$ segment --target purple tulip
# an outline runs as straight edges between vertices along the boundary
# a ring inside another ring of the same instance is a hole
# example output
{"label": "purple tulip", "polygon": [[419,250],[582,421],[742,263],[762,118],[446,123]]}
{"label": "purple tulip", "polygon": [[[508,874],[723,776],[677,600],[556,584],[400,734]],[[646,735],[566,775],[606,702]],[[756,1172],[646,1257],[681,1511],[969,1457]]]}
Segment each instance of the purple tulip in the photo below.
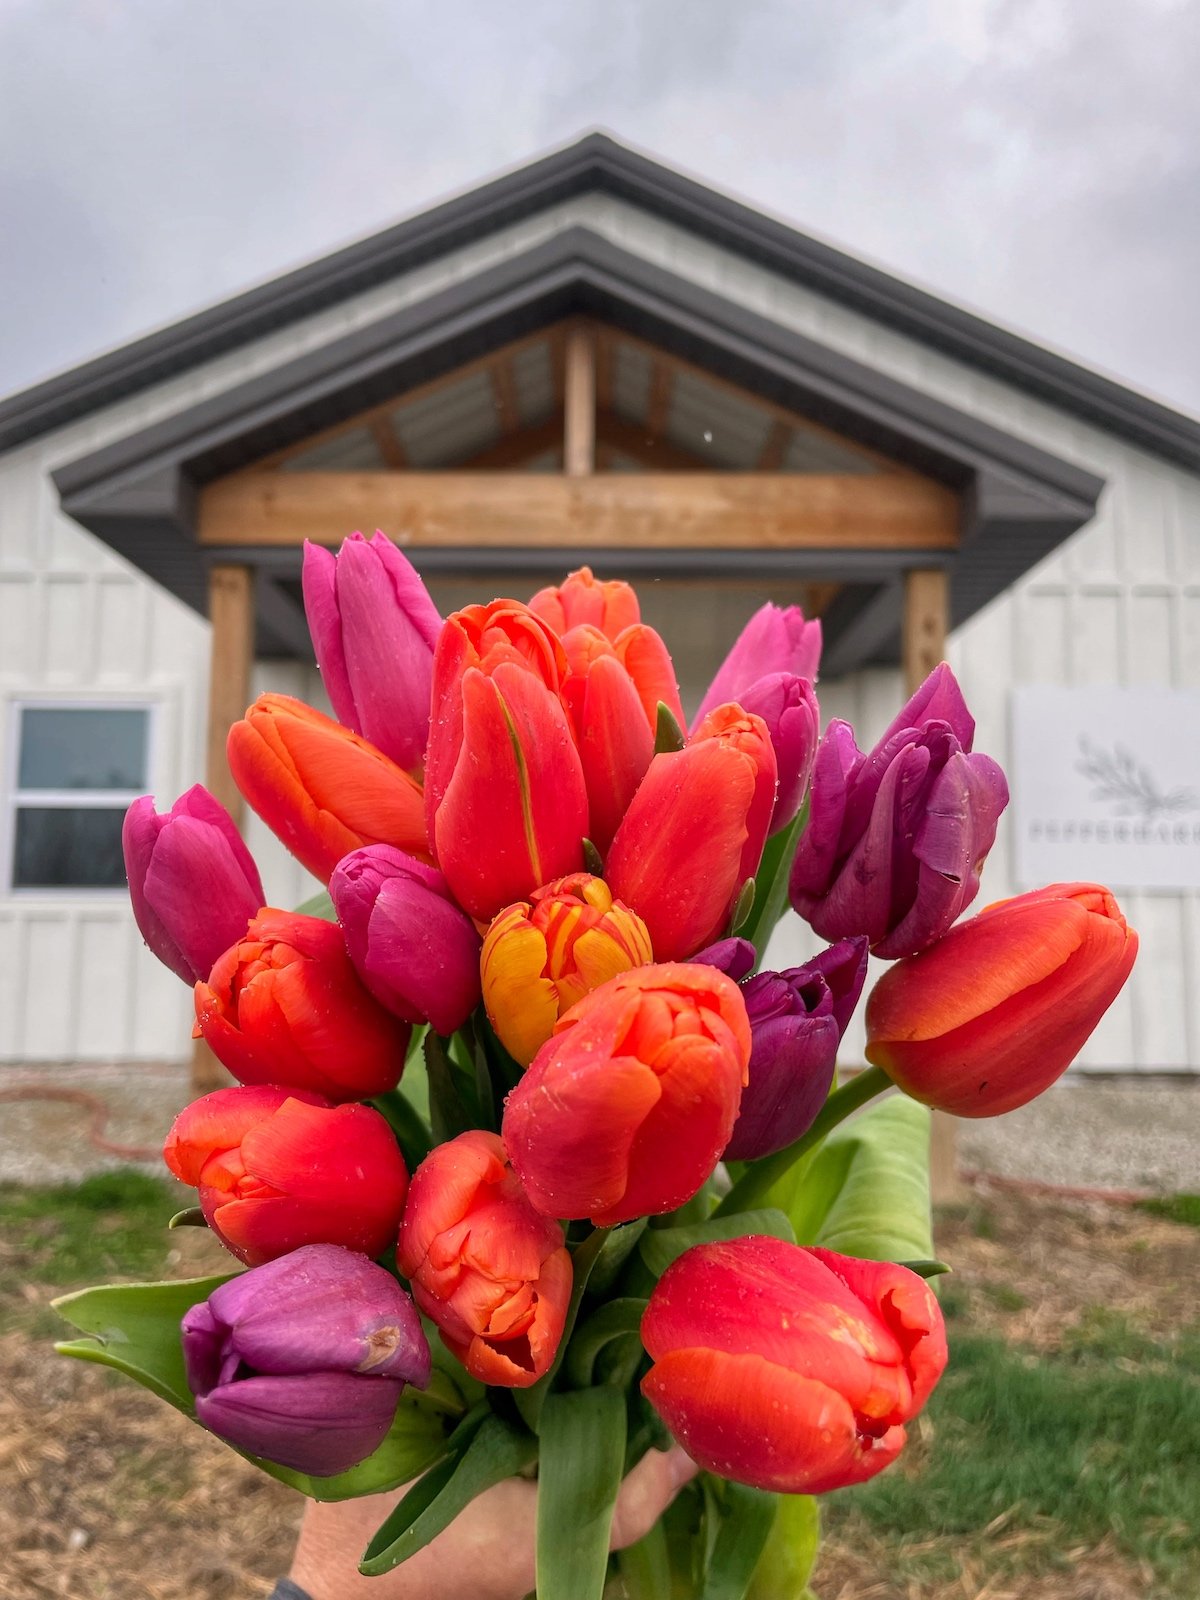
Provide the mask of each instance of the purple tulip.
{"label": "purple tulip", "polygon": [[787,673],[816,682],[822,645],[820,620],[806,621],[800,608],[796,606],[781,608],[769,602],[761,607],[748,622],[713,679],[693,722],[693,730],[714,707],[731,702],[745,703],[742,696],[761,679],[779,673]]}
{"label": "purple tulip", "polygon": [[201,785],[193,786],[164,814],[156,814],[150,795],[136,800],[126,812],[122,834],[124,860],[135,920],[145,942],[155,955],[189,985],[207,979],[216,960],[245,935],[248,921],[262,908],[265,898],[257,868],[228,811]]}
{"label": "purple tulip", "polygon": [[689,957],[691,961],[715,967],[739,984],[753,971],[757,958],[755,947],[750,941],[740,937],[733,936],[718,941]]}
{"label": "purple tulip", "polygon": [[832,721],[818,751],[813,774],[809,822],[796,853],[790,879],[790,902],[820,936],[830,940],[865,933],[875,954],[890,959],[915,953],[940,939],[978,892],[980,872],[1009,796],[1003,771],[989,756],[970,753],[975,727],[949,666],[939,664],[869,754],[860,752],[849,724]]}
{"label": "purple tulip", "polygon": [[322,547],[305,541],[302,577],[304,604],[317,660],[337,720],[363,736],[404,769],[416,773],[423,765],[429,730],[433,654],[443,622],[415,568],[384,534],[377,532],[368,540],[358,531],[345,540],[337,557]]}
{"label": "purple tulip", "polygon": [[389,845],[372,845],[353,851],[340,861],[329,882],[329,892],[343,930],[348,953],[364,984],[380,1003],[409,1023],[428,1022],[445,1037],[460,1027],[481,999],[479,956],[481,940],[470,918],[458,908],[441,873]]}
{"label": "purple tulip", "polygon": [[181,1336],[188,1384],[194,1394],[197,1418],[205,1427],[237,1448],[305,1473],[326,1477],[349,1469],[373,1453],[387,1435],[406,1382],[423,1389],[432,1375],[429,1347],[413,1303],[389,1273],[365,1257],[333,1245],[313,1244],[238,1276],[216,1289],[207,1301],[191,1307],[182,1319]]}
{"label": "purple tulip", "polygon": [[760,716],[766,725],[777,760],[778,788],[769,831],[774,833],[787,826],[799,811],[810,781],[819,739],[819,709],[811,681],[792,673],[779,672],[761,678],[744,690],[737,699],[745,711]]}

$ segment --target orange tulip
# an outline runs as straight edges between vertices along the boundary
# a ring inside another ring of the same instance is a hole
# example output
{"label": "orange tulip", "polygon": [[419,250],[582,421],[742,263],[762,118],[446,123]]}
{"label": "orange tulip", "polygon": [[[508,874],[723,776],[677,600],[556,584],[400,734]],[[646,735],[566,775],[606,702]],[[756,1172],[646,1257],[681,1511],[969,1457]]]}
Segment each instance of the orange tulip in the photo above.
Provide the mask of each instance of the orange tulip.
{"label": "orange tulip", "polygon": [[1028,1103],[1064,1073],[1121,989],[1134,963],[1139,941],[1107,889],[1093,884],[1058,884],[1001,902],[951,929],[936,945],[894,964],[873,989],[866,1012],[867,1057],[915,1099],[965,1118],[997,1115]]}
{"label": "orange tulip", "polygon": [[509,906],[494,919],[484,941],[480,964],[485,1005],[496,1033],[511,1055],[523,1066],[528,1066],[562,1015],[587,994],[621,972],[649,963],[653,958],[649,937],[641,919],[613,897],[603,880],[580,872],[539,889],[528,901]]}
{"label": "orange tulip", "polygon": [[774,805],[777,767],[769,735],[761,719],[728,705],[709,714],[684,750],[656,755],[619,828],[605,862],[605,876],[615,893],[645,920],[658,959],[684,959],[722,935],[745,882],[756,873]]}
{"label": "orange tulip", "polygon": [[590,624],[613,642],[627,628],[640,622],[640,608],[635,591],[629,584],[618,580],[597,581],[590,568],[585,566],[571,573],[560,586],[543,588],[532,597],[528,607],[560,635],[577,626]]}
{"label": "orange tulip", "polygon": [[572,1263],[559,1225],[534,1211],[507,1161],[500,1138],[489,1132],[473,1129],[434,1149],[413,1176],[400,1233],[397,1262],[420,1309],[438,1326],[444,1344],[471,1374],[486,1384],[526,1388],[545,1373],[553,1361],[562,1334],[572,1286]]}
{"label": "orange tulip", "polygon": [[227,750],[230,771],[246,800],[306,868],[324,882],[345,853],[367,844],[387,843],[428,862],[429,854],[420,784],[367,741],[297,699],[272,693],[262,695],[229,731]]}
{"label": "orange tulip", "polygon": [[562,1019],[506,1102],[502,1131],[506,1149],[533,1205],[548,1217],[585,1218],[605,1227],[641,1216],[671,1211],[693,1197],[710,1175],[731,1136],[750,1059],[750,1024],[738,985],[716,969],[698,963],[643,966],[612,979],[581,1000]]}

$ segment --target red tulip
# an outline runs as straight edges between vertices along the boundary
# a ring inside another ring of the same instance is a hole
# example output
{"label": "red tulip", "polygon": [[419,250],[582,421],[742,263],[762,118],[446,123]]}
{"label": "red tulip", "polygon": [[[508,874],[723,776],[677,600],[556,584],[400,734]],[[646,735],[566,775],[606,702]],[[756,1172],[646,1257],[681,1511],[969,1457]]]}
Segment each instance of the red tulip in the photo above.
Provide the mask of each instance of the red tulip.
{"label": "red tulip", "polygon": [[919,1413],[944,1369],[947,1355],[943,1318],[931,1290],[914,1272],[890,1263],[859,1260],[758,1236],[690,1248],[667,1269],[654,1292],[642,1322],[642,1341],[655,1363],[641,1384],[644,1393],[691,1457],[710,1472],[770,1491],[817,1494],[865,1480],[892,1463],[905,1443],[905,1424]]}
{"label": "red tulip", "polygon": [[656,755],[617,832],[605,863],[605,876],[615,893],[645,920],[658,959],[683,959],[721,936],[747,879],[756,873],[775,804],[776,758],[763,720],[729,705],[708,715],[684,750]]}
{"label": "red tulip", "polygon": [[426,860],[430,859],[420,784],[364,739],[300,701],[278,694],[263,694],[229,731],[227,753],[233,778],[248,802],[306,868],[325,883],[343,855],[365,844],[387,843]]}
{"label": "red tulip", "polygon": [[871,992],[866,1013],[867,1057],[915,1099],[965,1118],[997,1115],[1027,1103],[1048,1088],[1071,1063],[1128,978],[1139,944],[1108,889],[1092,884],[1058,884],[996,904],[950,930],[937,944],[892,966]]}
{"label": "red tulip", "polygon": [[675,1209],[694,1196],[711,1173],[731,1135],[750,1056],[750,1025],[738,985],[714,968],[697,964],[643,966],[615,977],[585,997],[564,1016],[506,1102],[502,1133],[511,1161],[535,1207],[549,1217],[590,1218],[599,1227]]}
{"label": "red tulip", "polygon": [[560,586],[544,588],[534,595],[529,603],[529,609],[546,622],[555,633],[563,635],[577,626],[586,625],[596,628],[609,639],[615,641],[624,630],[640,622],[640,608],[635,591],[629,584],[618,580],[600,581],[595,579],[590,568],[585,566],[571,573]]}
{"label": "red tulip", "polygon": [[567,664],[561,645],[544,623],[518,602],[501,600],[455,613],[446,622],[435,654],[433,700],[435,709],[426,764],[426,813],[437,862],[461,907],[481,921],[545,883],[583,867],[582,842],[587,826],[587,797],[582,768],[560,695]]}
{"label": "red tulip", "polygon": [[529,1203],[496,1135],[473,1129],[434,1149],[415,1172],[400,1234],[397,1261],[419,1307],[435,1322],[448,1349],[481,1382],[506,1387],[525,1387],[537,1381],[551,1366],[562,1334],[572,1286],[572,1266],[560,1225],[538,1214]]}
{"label": "red tulip", "polygon": [[383,1008],[362,985],[347,954],[339,927],[322,919],[267,908],[250,921],[246,937],[219,958],[207,982],[195,985],[197,1029],[234,1077],[246,1084],[272,1084],[314,1091],[334,1101],[365,1099],[393,1088],[402,1074],[411,1027]]}
{"label": "red tulip", "polygon": [[235,1256],[253,1267],[312,1243],[333,1244],[376,1257],[395,1239],[408,1185],[406,1169],[388,1124],[378,1112],[366,1106],[332,1106],[313,1094],[277,1087],[259,1086],[218,1090],[187,1107],[175,1121],[164,1146],[164,1161],[175,1176],[199,1190],[199,1203],[212,1230]]}

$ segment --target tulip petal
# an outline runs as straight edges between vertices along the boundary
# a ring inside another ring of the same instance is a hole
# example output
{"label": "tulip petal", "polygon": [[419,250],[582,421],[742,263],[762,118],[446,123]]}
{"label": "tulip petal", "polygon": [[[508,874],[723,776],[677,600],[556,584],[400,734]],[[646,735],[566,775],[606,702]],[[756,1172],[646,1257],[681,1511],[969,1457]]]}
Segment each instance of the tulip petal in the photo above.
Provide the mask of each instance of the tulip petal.
{"label": "tulip petal", "polygon": [[397,1380],[346,1373],[314,1373],[301,1376],[257,1376],[229,1383],[196,1400],[196,1417],[205,1427],[228,1442],[294,1470],[325,1477],[348,1470],[377,1449],[389,1430],[404,1386]]}

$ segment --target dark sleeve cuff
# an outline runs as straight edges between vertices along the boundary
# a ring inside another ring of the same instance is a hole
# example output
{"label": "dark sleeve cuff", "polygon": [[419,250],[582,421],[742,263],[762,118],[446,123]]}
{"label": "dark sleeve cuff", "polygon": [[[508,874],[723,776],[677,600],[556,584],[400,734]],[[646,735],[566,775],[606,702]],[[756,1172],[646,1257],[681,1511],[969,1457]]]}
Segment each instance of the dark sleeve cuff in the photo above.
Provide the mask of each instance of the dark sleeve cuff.
{"label": "dark sleeve cuff", "polygon": [[282,1578],[278,1582],[268,1600],[310,1600],[308,1593],[288,1578]]}

